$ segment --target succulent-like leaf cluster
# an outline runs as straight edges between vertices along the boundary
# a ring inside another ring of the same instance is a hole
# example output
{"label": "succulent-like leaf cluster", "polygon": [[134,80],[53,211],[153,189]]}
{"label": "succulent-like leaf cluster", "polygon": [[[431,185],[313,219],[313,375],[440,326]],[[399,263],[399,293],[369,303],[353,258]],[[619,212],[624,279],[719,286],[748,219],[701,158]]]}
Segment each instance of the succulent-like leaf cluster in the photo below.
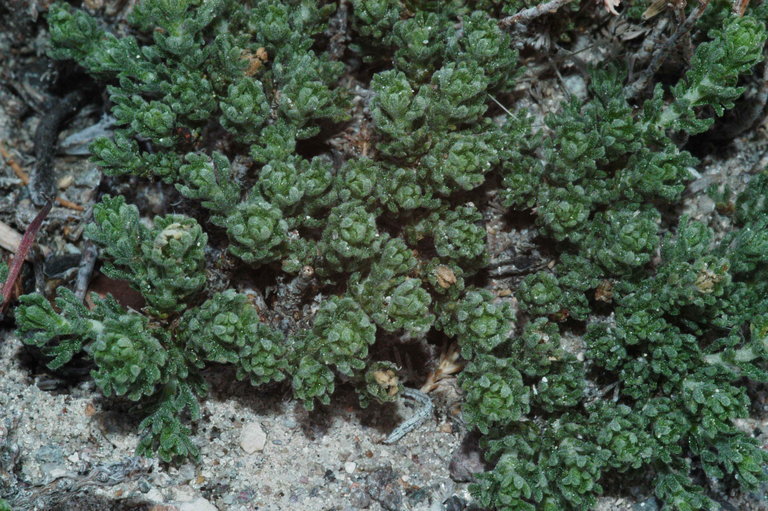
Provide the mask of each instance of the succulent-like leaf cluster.
{"label": "succulent-like leaf cluster", "polygon": [[[652,96],[636,105],[625,98],[623,72],[608,65],[593,71],[585,99],[570,98],[538,128],[523,109],[511,114],[498,108],[496,97],[511,101],[519,69],[513,38],[497,21],[528,2],[353,0],[342,7],[305,0],[144,0],[134,7],[126,36],[111,34],[91,15],[56,2],[49,13],[53,57],[75,60],[107,87],[118,129],[93,144],[94,157],[105,172],[158,178],[177,189],[194,218],[170,213],[147,222],[121,197],[102,199],[85,234],[102,247],[105,274],[126,281],[144,296],[146,307],[131,311],[107,296],[88,309],[63,287],[52,304],[41,295],[23,296],[15,315],[26,342],[42,347],[55,369],[82,351],[94,361],[93,378],[104,393],[140,401],[147,411],[139,451],[168,460],[198,454],[183,417],[197,421],[206,387],[201,370],[209,364],[228,364],[253,385],[285,381],[307,408],[329,404],[339,381],[352,383],[363,404],[395,400],[403,386],[380,344],[455,339],[467,364],[458,380],[464,392],[463,419],[481,432],[491,470],[478,476],[471,489],[482,505],[502,510],[590,510],[611,474],[648,478],[666,509],[716,509],[702,483],[707,479],[754,488],[763,481],[767,455],[733,421],[750,415],[747,381],[768,382],[768,176],[757,174],[733,205],[735,229],[719,240],[704,223],[673,217],[697,159],[679,145],[683,137],[704,132],[744,91],[738,80],[762,60],[767,9],[753,6],[741,18],[719,6],[719,28],[697,35],[691,65],[669,89],[658,83]],[[515,281],[514,297],[488,290],[490,197],[516,213],[527,212],[554,261]],[[234,278],[255,271],[269,283],[267,301]],[[349,44],[333,32],[332,15],[349,21]],[[229,272],[230,290],[210,284],[212,272]]]}

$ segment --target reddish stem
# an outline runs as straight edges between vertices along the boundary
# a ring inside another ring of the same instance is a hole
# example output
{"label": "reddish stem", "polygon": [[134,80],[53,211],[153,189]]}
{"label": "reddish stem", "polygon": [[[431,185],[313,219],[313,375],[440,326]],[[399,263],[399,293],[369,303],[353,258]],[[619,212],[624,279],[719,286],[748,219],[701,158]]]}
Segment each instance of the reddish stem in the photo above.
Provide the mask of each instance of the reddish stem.
{"label": "reddish stem", "polygon": [[7,306],[11,299],[11,292],[14,285],[20,274],[23,264],[28,252],[32,245],[44,219],[47,217],[52,207],[52,200],[48,200],[44,206],[27,228],[18,247],[11,264],[7,278],[2,287],[1,295],[3,300],[0,304],[0,314],[2,314]]}

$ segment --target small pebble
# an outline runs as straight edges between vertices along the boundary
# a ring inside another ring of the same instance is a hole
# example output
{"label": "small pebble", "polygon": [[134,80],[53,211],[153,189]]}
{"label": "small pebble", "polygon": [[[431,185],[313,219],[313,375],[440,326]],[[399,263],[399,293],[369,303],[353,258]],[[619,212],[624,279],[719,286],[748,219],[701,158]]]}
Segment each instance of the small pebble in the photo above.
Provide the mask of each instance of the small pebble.
{"label": "small pebble", "polygon": [[659,507],[657,502],[655,498],[651,496],[651,498],[633,505],[633,511],[658,511]]}
{"label": "small pebble", "polygon": [[454,495],[447,499],[442,503],[442,507],[443,511],[464,511],[466,507],[466,503],[461,497]]}
{"label": "small pebble", "polygon": [[145,479],[141,479],[138,483],[138,488],[141,493],[147,493],[150,491],[151,487],[150,483]]}
{"label": "small pebble", "polygon": [[449,472],[451,479],[457,482],[468,482],[473,480],[475,474],[485,471],[486,468],[479,447],[479,437],[475,434],[468,434],[462,441],[462,443],[454,452],[449,463]]}
{"label": "small pebble", "polygon": [[411,492],[408,496],[408,500],[412,506],[415,506],[426,501],[430,500],[430,491],[424,488],[420,488]]}
{"label": "small pebble", "polygon": [[41,463],[63,463],[64,458],[64,454],[62,450],[58,445],[48,444],[37,449],[34,454],[35,460]]}
{"label": "small pebble", "polygon": [[350,492],[348,499],[349,504],[355,509],[366,509],[370,507],[372,503],[372,500],[368,494],[361,488],[355,486]]}
{"label": "small pebble", "polygon": [[571,94],[582,100],[586,98],[588,94],[586,82],[582,76],[578,75],[572,75],[564,77],[563,81],[565,86]]}
{"label": "small pebble", "polygon": [[58,180],[58,181],[57,185],[60,190],[65,190],[71,186],[74,182],[74,177],[71,175],[67,175]]}
{"label": "small pebble", "polygon": [[69,472],[65,466],[61,464],[53,463],[45,463],[41,465],[41,470],[46,480],[50,482],[69,475]]}
{"label": "small pebble", "polygon": [[205,499],[201,497],[191,501],[179,503],[178,502],[175,506],[178,511],[219,511],[215,506]]}
{"label": "small pebble", "polygon": [[345,462],[344,465],[344,469],[346,473],[351,474],[355,471],[356,467],[357,466],[355,462]]}
{"label": "small pebble", "polygon": [[244,425],[240,435],[240,446],[248,455],[263,450],[266,443],[267,436],[260,424],[257,422],[251,422]]}
{"label": "small pebble", "polygon": [[398,475],[391,467],[387,466],[373,471],[367,478],[365,487],[371,499],[377,501],[385,511],[401,511],[404,507],[404,496],[401,485],[397,483]]}
{"label": "small pebble", "polygon": [[191,464],[188,463],[183,465],[179,468],[179,478],[185,482],[192,480],[195,476],[195,467]]}

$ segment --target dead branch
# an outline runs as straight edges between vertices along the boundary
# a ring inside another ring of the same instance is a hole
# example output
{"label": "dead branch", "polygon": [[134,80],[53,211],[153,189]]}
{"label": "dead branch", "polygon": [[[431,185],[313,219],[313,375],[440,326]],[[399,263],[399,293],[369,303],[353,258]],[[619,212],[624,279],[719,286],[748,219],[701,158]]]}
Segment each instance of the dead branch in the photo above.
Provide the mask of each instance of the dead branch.
{"label": "dead branch", "polygon": [[499,21],[499,26],[502,28],[507,28],[514,24],[528,22],[549,13],[553,13],[563,6],[571,2],[573,0],[550,0],[550,1],[522,10],[515,14],[504,18]]}
{"label": "dead branch", "polygon": [[709,0],[701,0],[698,7],[691,12],[686,20],[681,24],[665,43],[665,44],[656,50],[649,65],[638,78],[635,82],[625,87],[624,92],[625,98],[629,100],[633,99],[641,93],[661,66],[671,50],[675,47],[677,43],[683,35],[688,33],[709,4]]}

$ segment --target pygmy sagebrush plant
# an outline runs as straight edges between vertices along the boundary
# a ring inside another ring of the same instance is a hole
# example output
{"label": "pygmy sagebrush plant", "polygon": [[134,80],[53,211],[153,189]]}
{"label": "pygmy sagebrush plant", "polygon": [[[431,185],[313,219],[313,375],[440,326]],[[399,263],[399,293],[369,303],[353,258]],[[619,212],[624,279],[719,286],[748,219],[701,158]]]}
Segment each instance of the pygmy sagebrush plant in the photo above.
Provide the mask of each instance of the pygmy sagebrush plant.
{"label": "pygmy sagebrush plant", "polygon": [[[753,488],[763,480],[766,457],[752,438],[735,427],[732,419],[749,416],[746,381],[764,381],[768,330],[766,291],[766,176],[757,176],[737,201],[737,229],[716,244],[706,226],[688,219],[668,220],[697,161],[674,141],[704,131],[744,92],[737,82],[763,59],[765,8],[752,9],[743,17],[723,13],[720,29],[694,34],[698,43],[689,69],[669,91],[659,84],[638,110],[624,98],[622,72],[608,67],[593,72],[587,99],[569,101],[537,131],[525,113],[495,115],[493,98],[512,91],[519,71],[511,37],[499,28],[498,19],[512,3],[457,1],[414,4],[395,0],[352,0],[350,16],[351,43],[340,51],[328,26],[338,6],[307,1],[144,0],[132,10],[130,34],[118,38],[89,15],[61,3],[52,5],[49,18],[53,57],[75,60],[107,87],[118,129],[92,144],[93,156],[106,174],[151,177],[172,185],[200,215],[165,214],[147,223],[123,197],[103,197],[85,234],[102,248],[105,274],[129,282],[147,302],[141,311],[129,310],[108,296],[88,308],[63,287],[52,305],[43,295],[25,295],[15,313],[21,335],[51,356],[50,367],[60,367],[82,351],[94,361],[93,378],[105,395],[125,396],[146,408],[139,451],[168,460],[198,454],[183,416],[198,420],[206,385],[200,371],[210,363],[230,364],[254,386],[285,380],[307,408],[329,403],[337,381],[352,382],[363,405],[396,399],[401,388],[395,364],[377,356],[393,341],[425,342],[434,332],[455,339],[467,364],[459,379],[465,393],[464,420],[482,433],[492,471],[480,475],[471,489],[481,504],[500,510],[585,510],[593,506],[609,474],[651,478],[654,492],[668,509],[715,509],[700,476]],[[488,263],[484,207],[494,193],[513,211],[533,211],[536,227],[559,253],[554,267],[525,276],[516,291],[520,311],[482,286]],[[271,308],[233,281],[229,289],[214,284],[219,247],[234,257],[233,267],[270,275],[279,291]],[[585,329],[582,349],[564,341]],[[340,150],[328,150],[330,140],[350,142]],[[356,109],[355,90],[367,108]]]}

